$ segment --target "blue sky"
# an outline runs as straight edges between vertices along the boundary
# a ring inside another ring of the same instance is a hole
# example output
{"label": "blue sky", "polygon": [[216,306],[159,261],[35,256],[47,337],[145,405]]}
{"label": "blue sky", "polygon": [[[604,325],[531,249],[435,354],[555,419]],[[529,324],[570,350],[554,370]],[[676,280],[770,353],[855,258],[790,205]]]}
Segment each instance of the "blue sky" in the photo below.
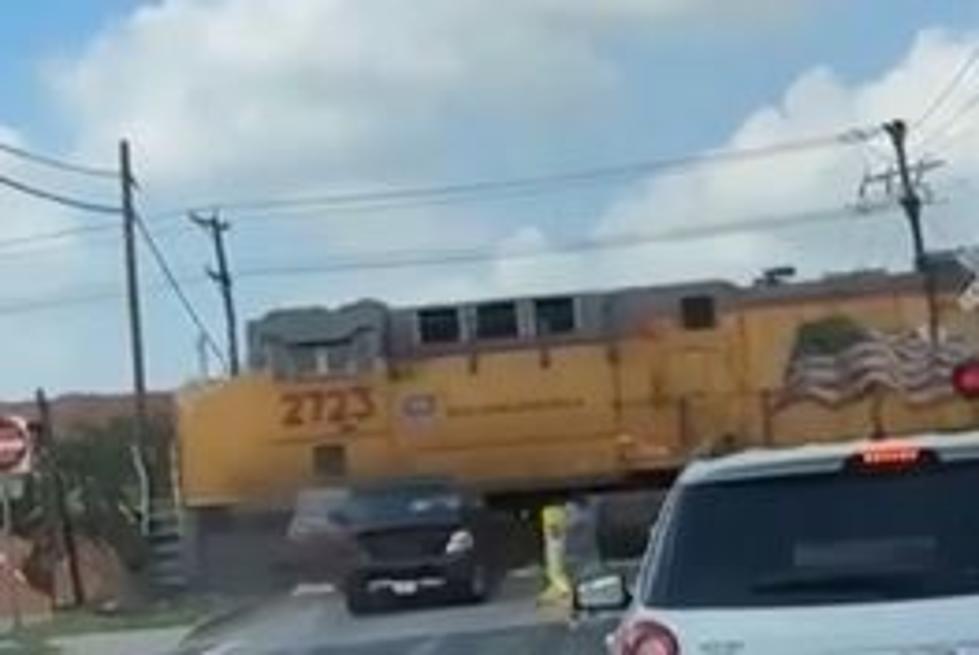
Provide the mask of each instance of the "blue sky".
{"label": "blue sky", "polygon": [[[80,50],[110,21],[118,20],[139,3],[135,0],[96,0],[81,2],[74,0],[43,0],[38,2],[24,2],[10,3],[3,10],[3,17],[0,21],[0,77],[4,82],[1,98],[3,105],[2,117],[5,123],[21,126],[42,143],[57,145],[57,125],[47,125],[44,119],[49,110],[38,83],[45,61],[52,57],[68,56]],[[56,134],[46,134],[48,129],[54,130]]]}
{"label": "blue sky", "polygon": [[[199,278],[210,256],[204,238],[161,211],[199,203],[526,176],[655,158],[732,145],[759,145],[914,113],[947,80],[976,40],[979,6],[963,0],[888,0],[885,13],[880,2],[844,0],[747,0],[731,11],[707,0],[488,3],[426,0],[415,3],[217,0],[141,3],[130,0],[8,2],[0,26],[0,136],[46,152],[87,161],[112,162],[117,137],[132,137],[142,189],[140,203],[181,278]],[[535,248],[597,235],[821,208],[848,200],[872,151],[842,159],[798,159],[703,175],[574,188],[536,198],[354,213],[322,210],[303,217],[229,212],[233,261],[241,268],[338,260],[365,252],[456,247]],[[238,292],[244,318],[289,304],[334,304],[370,295],[394,302],[416,302],[721,276],[744,280],[765,265],[790,261],[809,274],[868,265],[901,266],[907,258],[902,224],[892,221],[853,228],[849,249],[834,248],[832,227],[739,236],[705,245],[689,243],[514,263],[502,261],[475,266],[242,280]],[[40,384],[56,390],[119,389],[127,385],[126,336],[121,300],[10,313],[0,331],[11,352],[1,354],[32,372],[27,378],[0,382],[0,396],[21,396]],[[26,302],[121,289],[118,242],[105,232],[0,265],[0,310]],[[171,297],[153,290],[146,299],[150,378],[155,387],[178,385],[196,372],[195,333]],[[13,215],[4,234],[22,236],[94,220],[1,193],[0,208]],[[116,189],[58,177],[0,157],[0,171],[89,197],[112,199]],[[970,239],[973,233],[954,209],[937,209],[933,229],[938,243]],[[213,288],[198,282],[187,289],[218,336],[222,322]],[[942,175],[961,185],[979,165],[959,147]],[[979,90],[979,79],[967,78],[949,108]],[[144,252],[143,276],[151,287],[160,280]]]}

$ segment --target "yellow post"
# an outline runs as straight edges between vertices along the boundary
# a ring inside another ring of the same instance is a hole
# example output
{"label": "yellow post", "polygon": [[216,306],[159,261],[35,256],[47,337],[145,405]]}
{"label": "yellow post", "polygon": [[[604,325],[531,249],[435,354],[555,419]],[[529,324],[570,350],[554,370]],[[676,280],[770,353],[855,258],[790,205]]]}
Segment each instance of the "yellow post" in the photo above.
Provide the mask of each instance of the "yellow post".
{"label": "yellow post", "polygon": [[567,571],[566,560],[566,542],[568,522],[567,510],[561,504],[543,508],[541,516],[544,540],[544,566],[546,582],[546,586],[538,599],[540,604],[555,605],[570,605],[572,594],[571,582]]}

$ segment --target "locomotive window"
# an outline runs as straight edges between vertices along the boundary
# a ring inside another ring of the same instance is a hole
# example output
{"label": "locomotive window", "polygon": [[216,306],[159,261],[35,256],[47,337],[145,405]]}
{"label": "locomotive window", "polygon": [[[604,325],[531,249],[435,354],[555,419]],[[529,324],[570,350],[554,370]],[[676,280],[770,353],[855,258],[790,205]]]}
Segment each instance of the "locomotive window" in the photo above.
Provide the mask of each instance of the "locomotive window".
{"label": "locomotive window", "polygon": [[575,318],[574,303],[572,298],[549,298],[534,300],[535,317],[536,335],[543,336],[563,334],[575,331]]}
{"label": "locomotive window", "polygon": [[315,349],[309,347],[293,346],[287,350],[289,361],[289,373],[297,377],[316,375],[317,359]]}
{"label": "locomotive window", "polygon": [[680,304],[682,324],[685,329],[694,330],[711,329],[716,326],[716,310],[714,298],[710,296],[689,296],[681,299]]}
{"label": "locomotive window", "polygon": [[319,345],[315,348],[316,366],[316,374],[325,375],[339,373],[354,373],[357,368],[353,344],[349,342],[339,342]]}
{"label": "locomotive window", "polygon": [[518,336],[518,325],[516,305],[512,302],[492,302],[476,306],[476,334],[479,339],[489,339],[512,338]]}
{"label": "locomotive window", "polygon": [[448,307],[421,310],[417,313],[419,341],[424,344],[437,343],[446,343],[459,342],[461,335],[459,313],[457,308]]}
{"label": "locomotive window", "polygon": [[314,447],[312,452],[313,460],[313,467],[314,475],[327,478],[341,476],[345,475],[347,471],[346,449],[341,445],[319,445]]}

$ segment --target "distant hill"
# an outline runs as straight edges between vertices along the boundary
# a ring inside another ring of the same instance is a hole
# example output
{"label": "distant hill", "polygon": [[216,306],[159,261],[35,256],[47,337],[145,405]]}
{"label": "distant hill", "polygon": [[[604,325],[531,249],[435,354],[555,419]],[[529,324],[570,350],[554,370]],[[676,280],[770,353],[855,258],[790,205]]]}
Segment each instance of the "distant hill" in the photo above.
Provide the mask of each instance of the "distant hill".
{"label": "distant hill", "polygon": [[[51,399],[51,409],[57,435],[81,426],[103,427],[115,419],[132,416],[133,410],[132,396],[128,394],[67,394]],[[165,416],[172,419],[173,413],[172,395],[168,392],[150,392],[147,398],[149,414]],[[7,402],[0,401],[0,414],[14,414],[33,420],[37,418],[36,404],[32,401],[23,401]]]}

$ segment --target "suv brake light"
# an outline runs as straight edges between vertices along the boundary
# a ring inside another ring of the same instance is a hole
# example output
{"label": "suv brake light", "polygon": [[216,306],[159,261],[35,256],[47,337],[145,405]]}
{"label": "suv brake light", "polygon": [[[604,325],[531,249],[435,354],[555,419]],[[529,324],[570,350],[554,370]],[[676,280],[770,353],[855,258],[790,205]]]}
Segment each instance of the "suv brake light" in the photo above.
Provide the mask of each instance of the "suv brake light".
{"label": "suv brake light", "polygon": [[873,472],[900,471],[917,469],[938,462],[937,454],[933,451],[922,448],[912,443],[896,442],[883,442],[872,445],[848,458],[846,462],[846,468],[855,471]]}
{"label": "suv brake light", "polygon": [[626,627],[617,642],[616,655],[681,655],[677,639],[669,629],[659,623],[649,620],[642,620]]}
{"label": "suv brake light", "polygon": [[918,447],[911,445],[898,444],[896,445],[885,445],[873,447],[866,450],[861,453],[861,457],[862,463],[866,466],[870,466],[907,465],[916,463],[920,459],[921,451]]}

